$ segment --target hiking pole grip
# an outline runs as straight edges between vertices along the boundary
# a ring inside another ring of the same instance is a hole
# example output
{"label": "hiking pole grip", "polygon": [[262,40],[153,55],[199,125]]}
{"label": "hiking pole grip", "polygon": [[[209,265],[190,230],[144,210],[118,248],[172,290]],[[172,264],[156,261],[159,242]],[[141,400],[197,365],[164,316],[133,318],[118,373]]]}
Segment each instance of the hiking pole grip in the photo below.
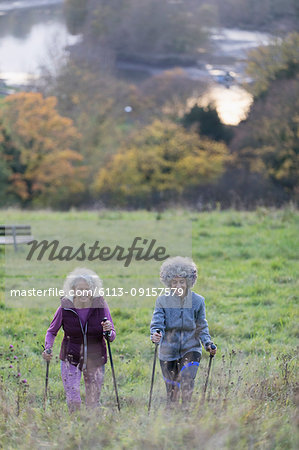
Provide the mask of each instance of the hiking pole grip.
{"label": "hiking pole grip", "polygon": [[[161,335],[161,330],[160,329],[156,329],[155,332]],[[157,348],[158,344],[159,346],[160,340],[157,344],[157,342],[152,342],[154,343],[156,348]]]}
{"label": "hiking pole grip", "polygon": [[[215,350],[217,348],[215,344],[212,343],[210,346],[212,350]],[[210,358],[213,358],[214,356],[215,355],[211,355],[210,353]]]}
{"label": "hiking pole grip", "polygon": [[45,353],[50,354],[52,353],[52,349],[50,348],[49,348],[46,350],[44,345],[42,345],[42,347]]}
{"label": "hiking pole grip", "polygon": [[[110,335],[110,331],[104,331],[104,333],[103,333],[106,339],[108,339],[109,335]],[[105,322],[109,319],[106,317],[105,317],[103,318],[103,322]]]}

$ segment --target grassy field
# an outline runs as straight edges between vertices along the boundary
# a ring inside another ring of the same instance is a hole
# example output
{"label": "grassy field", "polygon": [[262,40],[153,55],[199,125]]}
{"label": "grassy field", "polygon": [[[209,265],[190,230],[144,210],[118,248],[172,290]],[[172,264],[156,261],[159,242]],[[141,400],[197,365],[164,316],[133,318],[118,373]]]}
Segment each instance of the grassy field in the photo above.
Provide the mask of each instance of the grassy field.
{"label": "grassy field", "polygon": [[[159,367],[157,369],[151,415],[146,414],[154,349],[147,335],[155,298],[108,298],[117,333],[112,349],[121,402],[121,413],[116,410],[110,367],[107,367],[99,412],[82,410],[72,417],[68,416],[60,374],[58,357],[62,332],[56,338],[53,359],[50,366],[49,397],[45,411],[42,406],[46,366],[40,355],[46,330],[59,302],[58,298],[48,299],[35,305],[22,299],[24,307],[16,307],[5,293],[5,284],[29,287],[28,278],[43,285],[49,278],[60,287],[66,274],[79,263],[72,261],[61,268],[47,262],[39,266],[33,262],[29,269],[22,264],[26,255],[24,248],[16,257],[11,248],[0,247],[1,295],[1,379],[0,448],[128,449],[216,448],[239,449],[297,449],[299,417],[295,407],[299,404],[298,373],[298,247],[299,213],[291,207],[283,210],[260,209],[254,212],[238,212],[234,211],[203,213],[179,210],[162,213],[112,211],[55,213],[49,212],[0,211],[0,223],[30,223],[37,238],[67,237],[71,240],[82,240],[88,235],[92,242],[96,238],[95,227],[105,227],[107,241],[128,242],[134,234],[158,237],[172,253],[191,254],[199,267],[200,277],[194,290],[205,297],[210,332],[219,350],[214,360],[205,405],[200,401],[208,364],[208,355],[204,354],[198,371],[193,399],[188,413],[181,411],[179,405],[175,411],[166,411],[164,386]],[[126,286],[159,285],[157,263],[133,265],[126,271],[114,261],[94,267],[109,287],[121,282]]]}

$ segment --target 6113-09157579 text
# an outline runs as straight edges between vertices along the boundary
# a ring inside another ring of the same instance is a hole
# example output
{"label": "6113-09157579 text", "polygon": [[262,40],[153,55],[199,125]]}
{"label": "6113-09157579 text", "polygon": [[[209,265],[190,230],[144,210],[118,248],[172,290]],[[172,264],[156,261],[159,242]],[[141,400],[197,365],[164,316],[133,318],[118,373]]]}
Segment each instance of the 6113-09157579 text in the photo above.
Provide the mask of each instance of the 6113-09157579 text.
{"label": "6113-09157579 text", "polygon": [[[108,287],[106,288],[97,288],[94,290],[76,290],[76,295],[89,295],[93,297],[121,297],[125,295],[129,295],[135,297],[150,297],[155,296],[155,297],[163,295],[168,296],[178,295],[179,296],[183,293],[183,289],[179,288],[163,288],[149,287],[145,288],[141,287],[137,288],[133,287],[129,288],[117,287]],[[62,289],[52,287],[44,289],[31,288],[29,289],[10,289],[10,296],[15,297],[37,297],[48,296],[61,297],[67,294],[74,296],[74,291],[70,291],[67,293]]]}

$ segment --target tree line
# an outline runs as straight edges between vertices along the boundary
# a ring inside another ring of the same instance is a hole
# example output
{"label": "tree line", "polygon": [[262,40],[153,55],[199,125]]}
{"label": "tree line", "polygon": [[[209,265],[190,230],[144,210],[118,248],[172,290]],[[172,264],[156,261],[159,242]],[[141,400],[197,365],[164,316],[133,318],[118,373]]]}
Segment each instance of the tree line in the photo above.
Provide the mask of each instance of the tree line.
{"label": "tree line", "polygon": [[[290,200],[296,201],[298,194],[298,137],[299,133],[298,106],[298,55],[299,33],[292,33],[268,46],[252,50],[248,60],[247,70],[253,81],[248,87],[254,99],[248,118],[233,128],[222,124],[213,105],[187,107],[186,100],[192,96],[200,97],[206,89],[206,84],[187,79],[182,69],[172,69],[138,83],[127,82],[119,78],[111,61],[112,56],[107,46],[100,47],[95,61],[76,52],[60,64],[58,72],[44,71],[38,87],[39,92],[21,92],[0,100],[0,206],[19,204],[23,207],[42,206],[64,209],[74,206],[87,207],[98,205],[146,208],[163,207],[175,202],[192,205],[201,208],[221,206],[253,207],[260,203],[278,205]],[[108,13],[104,20],[112,20]]]}

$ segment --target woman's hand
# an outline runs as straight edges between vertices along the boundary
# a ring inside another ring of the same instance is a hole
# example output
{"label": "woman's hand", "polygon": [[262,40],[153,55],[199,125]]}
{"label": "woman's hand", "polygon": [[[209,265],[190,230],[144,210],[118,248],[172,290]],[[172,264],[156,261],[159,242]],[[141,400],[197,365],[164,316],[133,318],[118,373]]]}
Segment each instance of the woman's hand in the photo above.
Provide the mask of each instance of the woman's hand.
{"label": "woman's hand", "polygon": [[44,360],[49,361],[51,360],[53,356],[52,351],[51,349],[46,349],[48,350],[44,350],[42,353],[42,356]]}
{"label": "woman's hand", "polygon": [[211,346],[213,344],[209,344],[206,348],[206,351],[210,353],[210,355],[214,356],[215,355],[217,351],[217,348],[214,343],[213,346],[216,347],[212,349]]}
{"label": "woman's hand", "polygon": [[106,332],[110,332],[112,329],[112,323],[108,320],[104,321],[102,321],[101,324],[103,328],[103,331]]}
{"label": "woman's hand", "polygon": [[160,342],[162,335],[160,333],[156,332],[152,334],[151,337],[152,342],[158,344]]}

